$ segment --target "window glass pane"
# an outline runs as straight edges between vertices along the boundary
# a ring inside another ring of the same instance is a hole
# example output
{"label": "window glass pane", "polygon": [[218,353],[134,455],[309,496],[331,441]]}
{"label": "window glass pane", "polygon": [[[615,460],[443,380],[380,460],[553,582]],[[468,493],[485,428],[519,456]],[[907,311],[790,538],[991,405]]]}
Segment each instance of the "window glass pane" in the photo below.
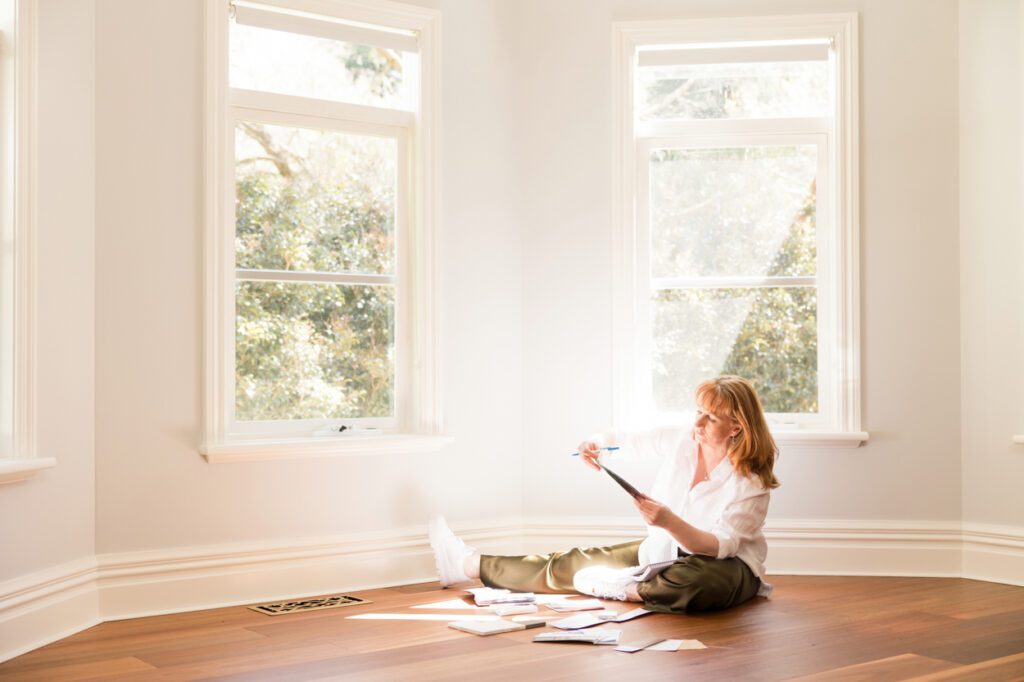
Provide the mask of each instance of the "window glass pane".
{"label": "window glass pane", "polygon": [[282,94],[399,109],[404,100],[403,53],[393,50],[250,26],[231,22],[229,83],[231,87],[272,92]]}
{"label": "window glass pane", "polygon": [[397,143],[396,139],[242,122],[236,127],[236,263],[238,268],[334,272],[343,271],[391,275],[395,269],[395,211],[397,187]]}
{"label": "window glass pane", "polygon": [[236,419],[240,421],[331,418],[386,417],[394,415],[394,287],[374,286],[243,281],[236,284]]}
{"label": "window glass pane", "polygon": [[814,117],[830,115],[829,63],[825,61],[802,62],[714,64],[690,64],[666,66],[647,66],[638,68],[637,109],[640,120],[723,119],[790,117]]}
{"label": "window glass pane", "polygon": [[654,292],[652,299],[652,377],[654,401],[659,411],[693,410],[693,392],[699,381],[722,374],[734,374],[748,378],[753,382],[768,412],[785,413],[815,413],[818,407],[817,366],[817,297],[815,287],[662,290]]}
{"label": "window glass pane", "polygon": [[651,270],[654,277],[741,276],[814,276],[815,259],[817,148],[812,145],[792,146],[759,146],[711,149],[655,149],[650,156],[650,206]]}

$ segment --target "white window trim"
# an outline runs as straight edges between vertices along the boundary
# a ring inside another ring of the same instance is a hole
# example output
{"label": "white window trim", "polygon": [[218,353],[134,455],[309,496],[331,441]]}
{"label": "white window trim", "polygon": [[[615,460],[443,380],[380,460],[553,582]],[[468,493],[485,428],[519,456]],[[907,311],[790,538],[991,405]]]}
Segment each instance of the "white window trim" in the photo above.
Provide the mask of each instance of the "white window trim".
{"label": "white window trim", "polygon": [[14,47],[15,71],[14,146],[13,226],[15,245],[14,302],[13,451],[8,457],[0,458],[0,484],[25,480],[56,464],[55,458],[38,457],[36,415],[37,378],[36,369],[36,333],[37,313],[36,290],[36,154],[37,144],[36,125],[37,117],[36,88],[37,78],[36,43],[36,0],[20,0],[16,4]]}
{"label": "white window trim", "polygon": [[[856,13],[827,15],[711,18],[613,23],[613,121],[616,132],[613,151],[613,342],[613,418],[615,423],[636,423],[648,416],[635,413],[635,406],[642,403],[637,377],[639,344],[637,331],[643,323],[636,304],[640,291],[639,278],[648,276],[637,264],[644,252],[639,243],[634,199],[637,191],[636,141],[633,116],[635,56],[640,46],[747,41],[788,41],[830,38],[837,62],[835,164],[833,215],[837,226],[830,265],[837,270],[829,310],[834,312],[833,327],[836,344],[830,375],[835,378],[835,407],[828,426],[780,425],[772,429],[779,446],[827,448],[856,447],[870,438],[861,428],[859,285],[858,36],[858,17]],[[729,122],[699,122],[681,126],[703,126],[707,133],[720,132]]]}
{"label": "white window trim", "polygon": [[[435,451],[454,439],[444,435],[441,402],[440,334],[436,247],[438,219],[438,145],[440,90],[440,13],[436,10],[380,0],[260,0],[260,4],[289,8],[320,15],[343,17],[346,21],[398,28],[417,35],[421,84],[417,112],[393,111],[395,125],[418,117],[409,145],[414,160],[409,178],[410,222],[406,252],[412,256],[404,272],[409,274],[408,328],[411,355],[408,359],[411,407],[400,432],[370,436],[354,434],[324,436],[260,438],[229,433],[229,410],[234,398],[227,372],[234,349],[233,332],[234,233],[221,225],[228,198],[224,182],[233,181],[233,169],[227,167],[225,149],[233,142],[232,106],[258,105],[266,94],[238,92],[231,99],[227,82],[229,6],[227,0],[206,0],[205,173],[204,177],[205,269],[205,376],[204,441],[198,448],[208,463]],[[359,121],[371,122],[364,106],[337,103],[323,105]],[[287,96],[273,96],[275,101],[287,101]]]}

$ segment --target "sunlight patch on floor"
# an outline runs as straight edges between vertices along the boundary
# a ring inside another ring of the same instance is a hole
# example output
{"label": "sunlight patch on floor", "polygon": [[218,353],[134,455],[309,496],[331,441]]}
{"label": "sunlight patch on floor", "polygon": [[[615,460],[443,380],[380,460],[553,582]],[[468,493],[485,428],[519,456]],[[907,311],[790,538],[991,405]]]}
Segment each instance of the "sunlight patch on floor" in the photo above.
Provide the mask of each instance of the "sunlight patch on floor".
{"label": "sunlight patch on floor", "polygon": [[[361,614],[347,617],[347,619],[370,620],[398,620],[431,621],[451,621],[454,617],[449,614],[406,614],[384,613],[371,613],[367,614]],[[499,620],[498,615],[459,615],[458,620]]]}

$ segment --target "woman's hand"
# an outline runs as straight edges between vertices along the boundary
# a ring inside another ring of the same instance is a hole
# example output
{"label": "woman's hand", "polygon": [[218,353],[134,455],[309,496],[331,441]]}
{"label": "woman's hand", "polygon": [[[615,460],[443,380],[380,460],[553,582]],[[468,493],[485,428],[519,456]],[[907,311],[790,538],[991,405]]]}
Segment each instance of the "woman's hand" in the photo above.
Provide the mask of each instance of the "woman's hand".
{"label": "woman's hand", "polygon": [[600,447],[598,443],[594,441],[583,441],[578,447],[580,458],[583,462],[592,468],[599,471],[601,470],[598,460],[600,453]]}
{"label": "woman's hand", "polygon": [[665,505],[645,495],[634,499],[634,503],[647,524],[651,526],[666,528],[675,521],[680,518]]}

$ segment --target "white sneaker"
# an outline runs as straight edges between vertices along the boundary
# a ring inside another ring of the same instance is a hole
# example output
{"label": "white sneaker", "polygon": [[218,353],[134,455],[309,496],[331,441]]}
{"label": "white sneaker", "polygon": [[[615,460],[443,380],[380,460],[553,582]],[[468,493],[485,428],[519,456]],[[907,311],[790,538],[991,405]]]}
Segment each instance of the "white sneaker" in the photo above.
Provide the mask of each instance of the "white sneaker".
{"label": "white sneaker", "polygon": [[473,581],[466,574],[464,568],[464,562],[467,557],[473,554],[475,550],[468,546],[453,533],[442,516],[438,515],[432,515],[429,522],[429,538],[431,547],[433,551],[439,579],[443,587]]}
{"label": "white sneaker", "polygon": [[624,569],[614,569],[604,566],[591,566],[582,569],[574,575],[573,583],[575,591],[602,599],[609,599],[623,601],[628,601],[626,589],[629,585],[635,584],[635,574],[638,567],[631,567]]}

